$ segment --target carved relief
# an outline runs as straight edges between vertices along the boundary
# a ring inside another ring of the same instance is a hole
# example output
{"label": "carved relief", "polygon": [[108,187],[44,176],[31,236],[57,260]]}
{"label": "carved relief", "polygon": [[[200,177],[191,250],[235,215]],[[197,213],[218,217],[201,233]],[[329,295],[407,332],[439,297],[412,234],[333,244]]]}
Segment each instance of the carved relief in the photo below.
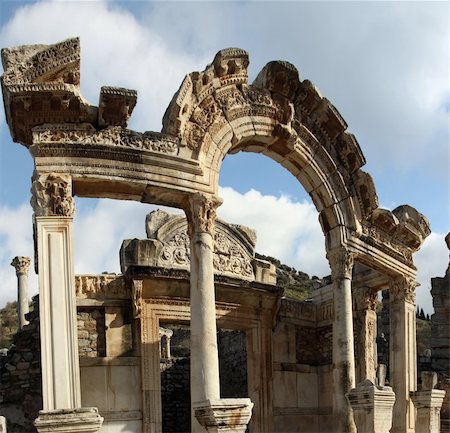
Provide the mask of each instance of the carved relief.
{"label": "carved relief", "polygon": [[12,260],[11,264],[15,269],[17,275],[28,274],[30,263],[31,261],[29,257],[21,256],[17,256]]}
{"label": "carved relief", "polygon": [[415,291],[417,284],[416,280],[414,278],[407,276],[402,276],[396,278],[392,280],[392,285],[389,291],[391,301],[404,301],[415,305],[416,296]]}
{"label": "carved relief", "polygon": [[341,248],[333,250],[327,252],[327,258],[330,264],[332,275],[333,280],[338,279],[344,278],[351,279],[352,275],[353,263],[353,254],[345,248]]}
{"label": "carved relief", "polygon": [[76,297],[82,299],[129,299],[130,295],[129,290],[126,285],[124,279],[120,276],[108,274],[102,274],[100,275],[79,275],[75,276],[75,287]]}
{"label": "carved relief", "polygon": [[375,311],[377,306],[378,298],[378,290],[366,287],[363,287],[353,291],[353,298],[355,301],[357,311],[358,310],[368,310]]}
{"label": "carved relief", "polygon": [[[252,278],[254,274],[252,263],[252,257],[245,253],[243,249],[233,239],[223,232],[218,230],[216,226],[214,237],[214,255],[213,262],[215,270],[221,273],[227,273],[247,278]],[[166,242],[160,254],[158,262],[167,267],[188,267],[190,263],[190,241],[186,229],[175,233],[170,240]]]}
{"label": "carved relief", "polygon": [[139,318],[141,317],[142,307],[142,301],[143,281],[141,280],[133,280],[132,285],[131,292],[131,296],[133,312],[133,317],[135,318]]}
{"label": "carved relief", "polygon": [[99,131],[95,131],[89,124],[84,128],[73,129],[69,127],[63,128],[59,127],[47,128],[35,128],[33,138],[34,143],[55,143],[68,144],[73,143],[85,145],[102,145],[126,147],[170,154],[177,154],[179,149],[179,142],[176,138],[154,132],[150,132],[140,133],[119,127],[112,127]]}
{"label": "carved relief", "polygon": [[72,193],[71,178],[68,176],[54,174],[44,175],[38,175],[34,174],[31,191],[32,195],[31,204],[34,210],[36,216],[62,216],[69,217],[73,216],[75,208]]}
{"label": "carved relief", "polygon": [[195,193],[189,197],[189,202],[190,208],[186,212],[188,223],[188,232],[190,237],[197,233],[208,233],[213,235],[214,231],[214,226],[216,218],[216,208],[221,205],[222,201],[220,198],[213,196],[209,196],[199,193]]}

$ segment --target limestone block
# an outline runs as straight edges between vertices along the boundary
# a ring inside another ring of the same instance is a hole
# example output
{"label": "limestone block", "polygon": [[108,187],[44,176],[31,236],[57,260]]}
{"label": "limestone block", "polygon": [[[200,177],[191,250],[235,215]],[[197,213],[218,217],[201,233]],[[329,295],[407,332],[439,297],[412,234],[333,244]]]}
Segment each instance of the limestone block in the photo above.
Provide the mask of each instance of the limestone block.
{"label": "limestone block", "polygon": [[250,399],[245,398],[239,399],[225,399],[209,400],[202,402],[193,404],[193,408],[196,418],[205,429],[209,433],[227,432],[228,433],[244,433],[251,418],[253,405]]}
{"label": "limestone block", "polygon": [[274,371],[274,398],[273,403],[274,407],[297,407],[298,402],[297,389],[297,373],[289,371]]}
{"label": "limestone block", "polygon": [[6,422],[6,418],[4,416],[0,416],[0,433],[7,433]]}
{"label": "limestone block", "polygon": [[382,387],[376,386],[367,379],[359,384],[347,394],[347,398],[351,405],[353,410],[355,423],[358,432],[371,433],[388,433],[392,426],[393,407],[395,400],[395,395],[391,387]]}
{"label": "limestone block", "polygon": [[56,432],[61,433],[95,433],[102,427],[103,419],[99,414],[97,409],[93,407],[89,408],[69,409],[64,409],[48,411],[40,411],[39,416],[35,421],[35,427],[39,433],[52,433]]}

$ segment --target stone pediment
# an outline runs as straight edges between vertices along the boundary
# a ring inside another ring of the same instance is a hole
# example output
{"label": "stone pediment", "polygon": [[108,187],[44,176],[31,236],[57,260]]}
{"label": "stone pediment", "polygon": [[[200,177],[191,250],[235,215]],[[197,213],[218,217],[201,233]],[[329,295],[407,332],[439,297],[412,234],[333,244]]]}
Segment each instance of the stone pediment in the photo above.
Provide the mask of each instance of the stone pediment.
{"label": "stone pediment", "polygon": [[[147,239],[140,239],[125,240],[122,245],[121,252],[121,262],[122,272],[126,273],[128,268],[133,266],[142,267],[160,267],[168,269],[185,270],[190,271],[190,244],[187,221],[184,216],[171,214],[161,210],[157,210],[147,215],[146,222]],[[275,267],[271,264],[255,258],[256,232],[246,226],[229,224],[217,219],[215,226],[214,243],[214,264],[215,274],[251,281],[257,281],[272,284],[276,284],[276,274]]]}

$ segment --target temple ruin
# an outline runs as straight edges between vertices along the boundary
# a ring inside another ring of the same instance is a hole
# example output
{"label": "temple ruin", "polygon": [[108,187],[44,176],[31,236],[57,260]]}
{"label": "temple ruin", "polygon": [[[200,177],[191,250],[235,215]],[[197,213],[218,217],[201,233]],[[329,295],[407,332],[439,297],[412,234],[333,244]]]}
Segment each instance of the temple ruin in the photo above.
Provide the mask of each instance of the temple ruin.
{"label": "temple ruin", "polygon": [[[2,87],[6,117],[13,140],[28,148],[36,164],[32,179],[32,204],[34,212],[35,267],[39,277],[39,326],[42,407],[34,423],[37,432],[169,432],[164,416],[170,404],[175,399],[165,381],[169,377],[174,347],[181,351],[188,340],[189,362],[176,373],[190,382],[188,421],[192,432],[252,432],[418,433],[437,411],[416,411],[414,401],[422,408],[424,391],[433,391],[434,379],[423,378],[429,389],[417,390],[415,315],[416,270],[412,257],[430,233],[428,219],[407,204],[390,211],[380,208],[371,176],[360,168],[366,163],[359,145],[337,110],[309,80],[301,80],[295,66],[283,61],[268,62],[251,85],[248,80],[249,53],[237,48],[221,49],[204,71],[187,74],[164,114],[162,131],[139,133],[126,128],[137,99],[135,90],[102,86],[98,106],[90,105],[80,94],[80,41],[76,38],[52,45],[33,45],[1,50],[3,65]],[[309,303],[283,300],[273,264],[255,258],[256,235],[252,229],[216,220],[216,209],[222,202],[217,193],[221,163],[226,155],[242,151],[262,153],[287,168],[309,194],[318,212],[332,274],[330,283],[317,290]],[[147,216],[146,239],[125,240],[120,251],[122,275],[73,275],[72,226],[75,215],[75,197],[125,199],[183,209],[186,218],[158,211]],[[385,368],[377,364],[375,307],[380,291],[389,292],[390,323],[389,386],[385,383]],[[241,347],[239,360],[225,360],[229,339]],[[173,339],[185,336],[177,347]]]}

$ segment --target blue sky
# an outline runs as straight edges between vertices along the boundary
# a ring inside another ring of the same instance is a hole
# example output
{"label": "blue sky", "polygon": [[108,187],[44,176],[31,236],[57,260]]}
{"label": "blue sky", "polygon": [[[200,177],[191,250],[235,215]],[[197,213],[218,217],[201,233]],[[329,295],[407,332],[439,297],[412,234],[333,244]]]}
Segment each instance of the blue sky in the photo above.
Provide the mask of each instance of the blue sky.
{"label": "blue sky", "polygon": [[[267,61],[282,59],[297,65],[302,79],[310,79],[338,109],[357,138],[367,161],[365,168],[374,178],[381,206],[390,209],[405,203],[415,207],[429,218],[433,233],[416,258],[421,286],[418,290],[418,301],[430,313],[429,277],[443,275],[449,260],[443,238],[450,228],[449,127],[450,88],[449,79],[449,2],[162,2],[121,2],[91,1],[28,2],[3,0],[0,4],[0,46],[7,47],[23,44],[52,43],[73,36],[81,36],[82,64],[81,88],[84,96],[95,104],[102,84],[138,89],[138,102],[129,125],[137,130],[160,130],[162,115],[186,73],[203,69],[220,49],[231,46],[244,47],[250,54],[250,83]],[[225,201],[218,213],[222,218],[258,229],[258,251],[278,257],[292,266],[320,276],[328,273],[317,214],[302,186],[286,171],[267,158],[252,154],[239,154],[226,157],[220,176],[221,193]],[[32,160],[25,147],[11,142],[2,111],[0,119],[0,277],[3,282],[0,304],[15,297],[15,274],[9,263],[14,255],[32,255],[29,195]],[[118,271],[118,248],[123,237],[145,237],[144,216],[152,208],[141,204],[77,199],[77,214],[75,228],[75,272]],[[36,292],[36,278],[31,274],[31,290]]]}

